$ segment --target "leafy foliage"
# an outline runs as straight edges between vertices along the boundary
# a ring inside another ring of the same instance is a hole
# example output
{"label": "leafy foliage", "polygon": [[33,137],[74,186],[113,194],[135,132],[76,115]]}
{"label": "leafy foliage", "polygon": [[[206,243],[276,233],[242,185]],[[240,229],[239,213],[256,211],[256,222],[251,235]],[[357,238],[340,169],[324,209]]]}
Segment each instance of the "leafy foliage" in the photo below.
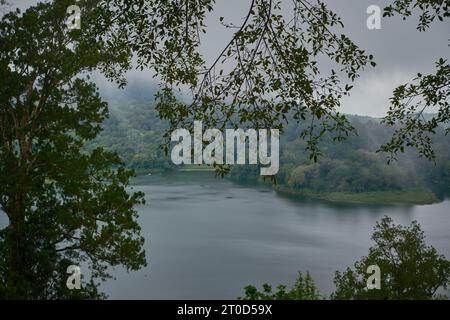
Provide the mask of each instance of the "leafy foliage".
{"label": "leafy foliage", "polygon": [[239,299],[246,300],[320,300],[324,298],[319,292],[312,278],[308,272],[304,276],[300,271],[298,276],[292,288],[288,289],[286,285],[280,285],[276,287],[277,291],[273,292],[272,286],[268,284],[263,284],[263,291],[258,291],[256,287],[251,285],[244,288],[245,292],[245,296]]}
{"label": "leafy foliage", "polygon": [[[240,126],[250,126],[254,128],[283,128],[287,121],[287,115],[291,112],[295,121],[305,120],[306,115],[310,115],[310,124],[301,134],[308,141],[307,148],[312,159],[319,157],[318,140],[329,132],[337,141],[343,139],[353,130],[346,118],[337,111],[342,96],[347,94],[352,87],[348,82],[354,81],[358,76],[358,72],[368,64],[375,65],[372,57],[359,48],[347,37],[333,30],[343,26],[342,20],[319,1],[309,1],[299,0],[293,1],[292,16],[284,16],[282,7],[287,5],[284,1],[253,0],[242,25],[238,28],[233,37],[210,66],[200,68],[192,81],[186,84],[193,93],[192,101],[183,104],[175,99],[171,82],[166,83],[166,87],[158,97],[158,110],[162,118],[170,121],[169,132],[165,133],[168,141],[170,130],[179,127],[190,128],[193,119],[202,120],[205,126],[219,128]],[[336,65],[337,72],[333,69],[328,72],[321,71],[318,61],[322,58],[328,59]],[[347,80],[340,79],[338,72],[342,73]]]}
{"label": "leafy foliage", "polygon": [[[137,57],[137,67],[142,68],[152,68],[165,87],[158,96],[158,111],[161,118],[169,120],[169,126],[164,137],[167,147],[171,130],[181,127],[190,128],[194,119],[201,120],[208,127],[242,126],[284,128],[290,114],[295,122],[310,124],[301,131],[311,158],[316,161],[321,154],[319,143],[327,134],[337,141],[341,141],[354,131],[346,116],[338,112],[341,98],[353,88],[352,83],[367,64],[375,66],[372,55],[366,53],[339,31],[343,26],[342,20],[321,1],[299,0],[290,1],[270,0],[252,0],[249,9],[240,26],[220,20],[224,26],[234,31],[232,39],[225,45],[211,65],[207,65],[201,53],[202,34],[207,32],[204,21],[209,13],[214,10],[214,0],[146,1],[133,2],[120,0],[86,1],[84,6],[89,13],[86,23],[111,51],[122,57],[127,57],[127,63],[120,65],[125,69],[131,67],[130,60],[133,54]],[[435,121],[424,126],[414,120],[413,111],[405,118],[395,118],[409,111],[408,97],[402,94],[400,86],[392,100],[398,103],[388,117],[386,123],[406,121],[408,135],[398,134],[379,150],[389,153],[391,160],[408,145],[419,148],[421,154],[429,159],[433,158],[429,137],[435,122],[445,123],[449,117],[444,104]],[[401,15],[405,19],[417,11],[420,15],[418,29],[424,31],[436,20],[445,21],[449,16],[449,0],[395,0],[383,10],[385,16]],[[423,78],[441,82],[432,86],[445,90],[448,83],[447,75],[448,66],[439,62],[441,73]],[[193,93],[189,102],[181,102],[176,99],[175,90]],[[424,106],[433,107],[446,100],[426,99]],[[417,86],[419,95],[426,95],[426,83],[420,82]],[[121,72],[110,68],[104,68],[106,75],[114,75]],[[320,66],[324,61],[333,63],[327,71]]]}
{"label": "leafy foliage", "polygon": [[420,12],[419,17],[419,22],[417,28],[419,31],[423,31],[430,27],[430,26],[436,19],[442,22],[443,21],[450,16],[450,0],[394,0],[391,4],[384,9],[384,16],[390,17],[397,14],[403,16],[404,20],[415,12]]}
{"label": "leafy foliage", "polygon": [[[78,5],[86,9],[86,25],[101,39],[106,41],[106,46],[120,51],[120,54],[130,60],[134,53],[136,60],[136,66],[141,69],[148,68],[152,69],[163,82],[177,85],[195,82],[196,71],[204,62],[199,50],[199,34],[207,31],[204,23],[205,15],[213,9],[214,0],[189,0],[171,1],[165,0],[161,1],[149,0],[132,1],[124,0],[86,0]],[[125,85],[125,79],[121,78],[121,84]],[[109,72],[114,70],[107,68]]]}
{"label": "leafy foliage", "polygon": [[[396,160],[398,152],[404,152],[405,147],[412,147],[418,150],[419,154],[430,160],[435,158],[431,136],[439,124],[448,124],[450,117],[449,97],[450,93],[450,66],[446,60],[442,58],[436,62],[436,74],[424,75],[418,73],[412,84],[401,85],[394,90],[390,109],[383,122],[397,128],[391,139],[380,147],[380,151],[388,153],[388,161]],[[399,14],[405,19],[415,12],[419,13],[419,22],[417,27],[418,31],[425,31],[437,19],[441,21],[447,20],[450,16],[450,0],[410,0],[404,1],[396,0],[384,9],[384,16],[392,16]],[[435,117],[428,119],[423,118],[423,114],[426,110],[437,113]]]}
{"label": "leafy foliage", "polygon": [[[426,245],[424,233],[417,222],[413,221],[409,227],[394,224],[391,218],[385,217],[377,223],[372,236],[375,246],[370,248],[367,256],[356,262],[353,269],[349,268],[343,272],[336,271],[335,280],[336,289],[331,298],[338,299],[434,299],[439,288],[446,288],[450,279],[450,261],[440,254],[431,246]],[[367,268],[371,265],[378,265],[381,271],[381,289],[368,290],[366,286]]]}
{"label": "leafy foliage", "polygon": [[[390,141],[380,147],[380,151],[389,153],[389,160],[396,159],[397,154],[404,151],[405,147],[413,147],[417,149],[420,155],[430,160],[436,158],[432,145],[432,140],[430,135],[435,134],[437,129],[440,124],[447,125],[445,135],[450,132],[448,125],[450,121],[450,66],[446,60],[441,59],[436,63],[437,70],[436,74],[426,75],[418,74],[415,83],[397,87],[391,100],[391,106],[387,115],[382,121],[386,124],[397,128]],[[433,117],[426,119],[423,114],[426,109],[432,107],[437,108],[437,112]]]}

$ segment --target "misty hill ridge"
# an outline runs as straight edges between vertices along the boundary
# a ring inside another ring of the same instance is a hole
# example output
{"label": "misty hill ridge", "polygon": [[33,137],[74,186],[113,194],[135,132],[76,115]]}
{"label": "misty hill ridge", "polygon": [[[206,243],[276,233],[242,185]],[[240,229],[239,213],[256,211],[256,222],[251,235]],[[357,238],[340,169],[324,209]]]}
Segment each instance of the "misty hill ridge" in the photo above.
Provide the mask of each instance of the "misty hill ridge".
{"label": "misty hill ridge", "polygon": [[[320,144],[322,155],[317,163],[312,163],[306,150],[306,143],[298,136],[303,124],[292,122],[287,126],[281,138],[280,151],[280,170],[278,174],[278,183],[292,190],[306,190],[314,192],[337,192],[348,193],[426,190],[440,196],[450,193],[450,150],[448,146],[448,137],[440,131],[434,137],[434,146],[437,156],[436,163],[419,158],[416,153],[409,150],[402,154],[397,162],[387,165],[385,155],[377,153],[378,148],[389,139],[393,131],[381,124],[379,119],[366,116],[347,115],[358,134],[350,135],[344,142],[335,142],[329,137],[325,137]],[[124,160],[127,166],[144,172],[159,170],[175,170],[179,168],[173,165],[170,160],[160,148],[163,133],[169,126],[159,118],[152,102],[114,102],[110,103],[110,116],[103,124],[104,129],[99,136],[89,147],[102,146],[119,154]],[[260,179],[258,167],[246,165],[233,167],[229,177],[242,182],[256,181]]]}

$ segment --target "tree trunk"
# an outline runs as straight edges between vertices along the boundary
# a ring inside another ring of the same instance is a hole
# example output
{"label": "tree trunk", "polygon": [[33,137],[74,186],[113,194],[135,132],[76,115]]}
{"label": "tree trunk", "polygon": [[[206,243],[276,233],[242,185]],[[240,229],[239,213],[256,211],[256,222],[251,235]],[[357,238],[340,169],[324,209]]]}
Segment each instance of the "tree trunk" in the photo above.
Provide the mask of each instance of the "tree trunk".
{"label": "tree trunk", "polygon": [[26,247],[26,240],[24,226],[25,221],[24,217],[23,202],[23,198],[19,195],[14,203],[14,210],[8,214],[11,218],[8,232],[9,242],[11,245],[9,249],[9,264],[7,288],[7,298],[14,299],[23,299],[27,298],[27,291],[28,286],[27,282],[27,278]]}

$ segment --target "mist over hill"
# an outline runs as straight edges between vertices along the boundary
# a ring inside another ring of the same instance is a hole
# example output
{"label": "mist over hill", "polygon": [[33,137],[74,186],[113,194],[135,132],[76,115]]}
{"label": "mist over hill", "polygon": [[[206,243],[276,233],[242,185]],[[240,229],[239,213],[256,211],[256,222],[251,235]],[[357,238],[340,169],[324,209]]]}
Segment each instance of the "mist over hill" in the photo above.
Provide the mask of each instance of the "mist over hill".
{"label": "mist over hill", "polygon": [[97,85],[102,99],[112,104],[117,103],[125,104],[134,103],[151,103],[154,99],[154,95],[158,92],[159,88],[158,83],[151,81],[144,81],[138,77],[132,77],[124,88],[118,88],[116,84],[108,82],[104,80],[98,80]]}

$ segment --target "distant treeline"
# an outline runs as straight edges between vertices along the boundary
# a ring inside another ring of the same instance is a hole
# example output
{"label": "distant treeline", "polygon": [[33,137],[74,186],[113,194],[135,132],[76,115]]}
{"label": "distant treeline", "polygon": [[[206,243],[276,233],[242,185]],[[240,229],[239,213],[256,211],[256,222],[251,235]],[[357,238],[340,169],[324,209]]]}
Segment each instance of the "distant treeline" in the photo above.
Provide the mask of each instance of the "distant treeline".
{"label": "distant treeline", "polygon": [[[288,125],[281,139],[280,156],[280,170],[277,178],[280,189],[297,190],[307,190],[308,192],[329,193],[339,192],[344,193],[361,193],[385,191],[416,191],[410,195],[417,195],[420,190],[429,199],[429,192],[434,193],[438,198],[450,194],[450,136],[445,136],[443,128],[439,128],[437,134],[433,137],[435,150],[437,157],[435,162],[421,158],[412,150],[407,150],[399,156],[398,160],[389,164],[385,154],[377,152],[380,145],[386,142],[392,134],[392,130],[381,124],[380,119],[350,115],[348,117],[356,133],[349,136],[346,140],[338,142],[329,137],[324,137],[320,144],[322,155],[315,164],[309,158],[309,154],[305,151],[306,143],[299,137],[299,133],[302,129],[299,124]],[[231,177],[243,182],[253,179],[260,179],[257,168],[237,166],[231,170]],[[431,202],[428,200],[422,200],[418,202]]]}

